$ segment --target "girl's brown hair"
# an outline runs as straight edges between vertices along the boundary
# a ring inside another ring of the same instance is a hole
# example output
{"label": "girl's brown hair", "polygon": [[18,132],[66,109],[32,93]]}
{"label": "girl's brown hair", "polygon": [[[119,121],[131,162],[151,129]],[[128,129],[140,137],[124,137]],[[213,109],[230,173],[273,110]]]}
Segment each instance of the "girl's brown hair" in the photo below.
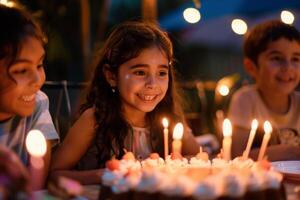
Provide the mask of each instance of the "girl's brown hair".
{"label": "girl's brown hair", "polygon": [[176,121],[183,121],[183,117],[181,109],[179,105],[179,97],[175,89],[175,85],[173,64],[173,48],[172,43],[166,32],[159,29],[156,25],[142,22],[125,22],[114,28],[99,53],[96,62],[96,67],[92,81],[90,85],[86,101],[81,108],[81,113],[89,108],[94,108],[96,125],[95,130],[96,134],[96,138],[95,142],[98,150],[98,165],[103,167],[104,162],[111,158],[113,153],[119,159],[124,153],[123,149],[125,137],[130,133],[131,127],[121,113],[121,102],[119,94],[116,90],[115,94],[107,81],[103,72],[105,67],[109,66],[110,71],[117,75],[120,65],[131,59],[137,57],[143,50],[154,46],[160,49],[166,56],[169,61],[169,82],[168,89],[165,96],[155,109],[146,115],[147,124],[150,125],[150,130],[152,141],[157,141],[155,146],[152,142],[152,147],[156,152],[163,153],[159,146],[163,146],[162,141],[162,127],[161,123],[162,117],[168,117],[171,122],[171,128]]}

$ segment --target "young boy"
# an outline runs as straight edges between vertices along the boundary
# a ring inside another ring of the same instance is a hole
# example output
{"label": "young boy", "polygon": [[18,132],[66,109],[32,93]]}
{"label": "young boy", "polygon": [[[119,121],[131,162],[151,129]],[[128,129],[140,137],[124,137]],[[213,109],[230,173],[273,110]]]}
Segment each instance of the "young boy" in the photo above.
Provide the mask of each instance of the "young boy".
{"label": "young boy", "polygon": [[54,127],[48,108],[49,101],[47,97],[40,89],[45,81],[45,74],[43,64],[43,60],[45,56],[44,46],[46,41],[43,33],[38,24],[35,23],[29,14],[22,10],[15,8],[10,8],[0,4],[0,26],[4,31],[0,31],[0,144],[6,146],[17,154],[25,165],[30,165],[29,158],[25,146],[25,140],[26,136],[30,130],[37,129],[43,133],[47,141],[47,151],[44,157],[43,175],[44,180],[33,186],[33,189],[41,189],[44,185],[47,176],[51,155],[51,149],[53,141],[57,141],[58,135]]}
{"label": "young boy", "polygon": [[251,121],[256,118],[260,124],[255,139],[250,155],[256,159],[263,136],[263,124],[265,120],[269,120],[273,128],[272,134],[266,154],[270,161],[281,160],[300,159],[300,93],[295,91],[300,79],[300,33],[295,27],[285,24],[280,21],[269,21],[258,25],[248,34],[244,42],[244,66],[248,74],[255,80],[255,84],[243,87],[234,94],[231,101],[228,115],[233,124],[233,141],[232,152],[233,156],[238,156],[242,154],[246,147],[251,126]]}

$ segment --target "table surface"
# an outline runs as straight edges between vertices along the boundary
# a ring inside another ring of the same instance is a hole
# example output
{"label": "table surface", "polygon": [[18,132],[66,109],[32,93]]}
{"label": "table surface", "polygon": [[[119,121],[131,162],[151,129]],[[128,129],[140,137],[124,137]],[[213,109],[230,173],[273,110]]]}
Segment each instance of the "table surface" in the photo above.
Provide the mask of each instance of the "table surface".
{"label": "table surface", "polygon": [[[82,196],[72,199],[74,200],[97,200],[99,195],[100,187],[99,185],[87,185],[85,186],[84,187],[84,191],[82,195]],[[296,186],[300,186],[300,183],[294,183],[284,182],[284,185],[286,189],[287,195],[287,200],[299,200],[300,198],[297,194],[296,195],[295,188]],[[58,199],[53,197],[52,197],[44,190],[45,191],[41,191],[35,192],[35,199],[38,200],[52,199],[53,200]]]}

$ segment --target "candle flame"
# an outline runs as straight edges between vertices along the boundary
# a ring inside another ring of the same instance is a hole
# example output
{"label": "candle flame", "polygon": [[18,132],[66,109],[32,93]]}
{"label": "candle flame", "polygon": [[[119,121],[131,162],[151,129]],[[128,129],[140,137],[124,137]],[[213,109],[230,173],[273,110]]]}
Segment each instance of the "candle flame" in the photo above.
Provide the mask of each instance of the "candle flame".
{"label": "candle flame", "polygon": [[264,129],[265,133],[271,134],[272,130],[272,127],[269,121],[265,121],[264,124]]}
{"label": "candle flame", "polygon": [[27,150],[31,156],[41,157],[45,155],[47,148],[47,146],[46,141],[44,135],[40,132],[42,131],[36,130],[31,130],[28,134],[25,141]]}
{"label": "candle flame", "polygon": [[173,134],[173,139],[181,140],[183,135],[183,124],[181,123],[177,123],[174,129]]}
{"label": "candle flame", "polygon": [[258,126],[258,121],[255,119],[254,119],[251,124],[251,129],[253,130],[257,130]]}
{"label": "candle flame", "polygon": [[223,133],[224,137],[228,137],[232,136],[232,128],[230,120],[227,118],[223,121]]}
{"label": "candle flame", "polygon": [[168,118],[163,118],[162,123],[164,128],[168,128],[169,123],[167,119]]}
{"label": "candle flame", "polygon": [[218,89],[220,94],[223,96],[227,96],[229,94],[230,90],[228,86],[224,84],[222,85],[220,85],[219,89]]}

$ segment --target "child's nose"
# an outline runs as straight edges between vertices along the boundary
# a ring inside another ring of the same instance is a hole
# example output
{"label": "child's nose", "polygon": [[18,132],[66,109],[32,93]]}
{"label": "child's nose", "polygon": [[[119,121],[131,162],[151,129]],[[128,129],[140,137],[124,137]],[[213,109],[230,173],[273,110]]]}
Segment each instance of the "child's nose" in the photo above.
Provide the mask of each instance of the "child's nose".
{"label": "child's nose", "polygon": [[37,71],[36,71],[32,73],[31,80],[31,84],[36,87],[40,87],[43,83],[43,78],[41,73]]}
{"label": "child's nose", "polygon": [[155,75],[150,75],[147,77],[146,86],[147,88],[151,88],[155,87],[157,83],[157,79]]}

